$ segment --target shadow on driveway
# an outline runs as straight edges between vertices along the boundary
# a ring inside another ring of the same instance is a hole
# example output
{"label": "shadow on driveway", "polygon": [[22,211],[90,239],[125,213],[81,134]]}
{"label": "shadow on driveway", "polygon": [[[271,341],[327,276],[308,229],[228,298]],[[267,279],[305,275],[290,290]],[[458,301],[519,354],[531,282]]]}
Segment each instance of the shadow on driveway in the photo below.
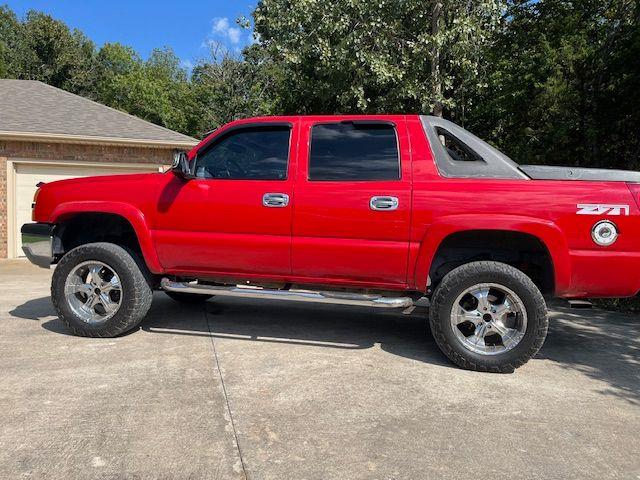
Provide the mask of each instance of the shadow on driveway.
{"label": "shadow on driveway", "polygon": [[605,382],[608,386],[598,392],[607,395],[614,396],[640,406],[640,317],[627,314],[597,309],[577,310],[554,305],[551,312],[549,333],[546,342],[536,358],[548,359],[554,361],[564,368],[577,371],[593,379]]}
{"label": "shadow on driveway", "polygon": [[[364,308],[292,303],[246,299],[220,299],[193,306],[179,304],[160,294],[156,294],[151,311],[141,325],[142,330],[157,334],[190,335],[258,342],[269,342],[353,350],[370,348],[377,344],[386,352],[432,364],[452,366],[438,349],[430,334],[425,310],[418,309],[410,315]],[[536,358],[551,360],[566,369],[575,371],[608,385],[599,393],[617,397],[640,406],[640,320],[630,315],[596,309],[576,310],[552,305],[549,333],[545,344]],[[48,296],[27,301],[9,312],[12,316],[32,320],[39,320],[56,315]],[[71,335],[63,323],[57,318],[43,322],[42,327],[55,333]]]}

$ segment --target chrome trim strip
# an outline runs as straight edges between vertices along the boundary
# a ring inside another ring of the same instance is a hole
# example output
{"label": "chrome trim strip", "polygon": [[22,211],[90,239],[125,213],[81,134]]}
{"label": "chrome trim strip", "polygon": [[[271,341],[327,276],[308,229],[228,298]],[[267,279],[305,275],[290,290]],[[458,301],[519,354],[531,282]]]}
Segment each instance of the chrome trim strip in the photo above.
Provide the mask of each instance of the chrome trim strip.
{"label": "chrome trim strip", "polygon": [[392,211],[397,209],[399,204],[398,198],[393,196],[374,196],[370,198],[370,203],[369,205],[371,210],[382,211]]}
{"label": "chrome trim strip", "polygon": [[263,206],[268,207],[282,208],[288,206],[289,202],[289,195],[284,193],[266,193],[263,195],[262,202]]}
{"label": "chrome trim strip", "polygon": [[407,308],[415,304],[410,297],[386,297],[377,295],[324,291],[290,290],[271,290],[258,287],[230,286],[216,286],[202,285],[186,282],[174,282],[165,277],[161,281],[161,288],[167,291],[231,297],[257,298],[279,300],[359,306],[367,306],[381,308]]}

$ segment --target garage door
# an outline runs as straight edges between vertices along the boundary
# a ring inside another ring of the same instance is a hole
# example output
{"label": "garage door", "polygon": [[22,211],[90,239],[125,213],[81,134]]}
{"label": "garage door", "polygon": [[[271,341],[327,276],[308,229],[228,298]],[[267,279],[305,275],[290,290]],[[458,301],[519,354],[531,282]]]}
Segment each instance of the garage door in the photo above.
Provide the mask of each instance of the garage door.
{"label": "garage door", "polygon": [[72,166],[45,164],[29,164],[15,163],[15,205],[14,209],[15,213],[14,230],[13,234],[15,239],[15,255],[22,256],[20,228],[25,223],[31,222],[31,206],[36,189],[36,184],[43,182],[47,183],[64,179],[100,175],[109,175],[158,171],[158,165],[137,166],[133,167],[101,166]]}

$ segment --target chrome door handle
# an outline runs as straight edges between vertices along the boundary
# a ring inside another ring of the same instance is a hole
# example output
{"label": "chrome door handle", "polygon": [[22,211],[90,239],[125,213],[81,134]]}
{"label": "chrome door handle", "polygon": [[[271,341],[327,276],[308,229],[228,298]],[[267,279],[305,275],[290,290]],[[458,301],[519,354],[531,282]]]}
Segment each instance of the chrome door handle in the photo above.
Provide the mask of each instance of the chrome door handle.
{"label": "chrome door handle", "polygon": [[370,198],[370,208],[373,210],[387,211],[396,210],[399,204],[397,197],[389,196],[375,196]]}
{"label": "chrome door handle", "polygon": [[289,195],[282,193],[266,193],[263,195],[262,202],[263,206],[268,207],[286,207],[289,202]]}

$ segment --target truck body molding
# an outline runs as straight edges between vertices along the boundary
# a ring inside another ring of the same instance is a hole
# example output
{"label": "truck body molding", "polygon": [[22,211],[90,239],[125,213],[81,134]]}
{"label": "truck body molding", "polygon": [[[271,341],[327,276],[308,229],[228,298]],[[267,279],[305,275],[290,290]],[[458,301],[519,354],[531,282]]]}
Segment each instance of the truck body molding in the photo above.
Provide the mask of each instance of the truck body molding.
{"label": "truck body molding", "polygon": [[565,239],[560,229],[552,222],[536,218],[514,215],[493,215],[491,224],[487,225],[486,221],[476,215],[466,215],[462,214],[438,218],[427,230],[421,243],[416,264],[414,280],[417,288],[421,290],[426,290],[430,266],[439,247],[446,238],[453,234],[471,231],[501,231],[517,233],[524,233],[536,238],[546,247],[553,261],[556,292],[559,294],[570,289],[571,279],[571,270],[569,254]]}
{"label": "truck body molding", "polygon": [[163,273],[164,271],[158,260],[156,250],[151,238],[150,231],[143,213],[133,205],[123,202],[82,201],[84,202],[67,202],[57,205],[51,213],[49,222],[54,224],[65,220],[76,214],[87,213],[99,213],[119,215],[128,221],[134,229],[143,254],[145,262],[152,273]]}

